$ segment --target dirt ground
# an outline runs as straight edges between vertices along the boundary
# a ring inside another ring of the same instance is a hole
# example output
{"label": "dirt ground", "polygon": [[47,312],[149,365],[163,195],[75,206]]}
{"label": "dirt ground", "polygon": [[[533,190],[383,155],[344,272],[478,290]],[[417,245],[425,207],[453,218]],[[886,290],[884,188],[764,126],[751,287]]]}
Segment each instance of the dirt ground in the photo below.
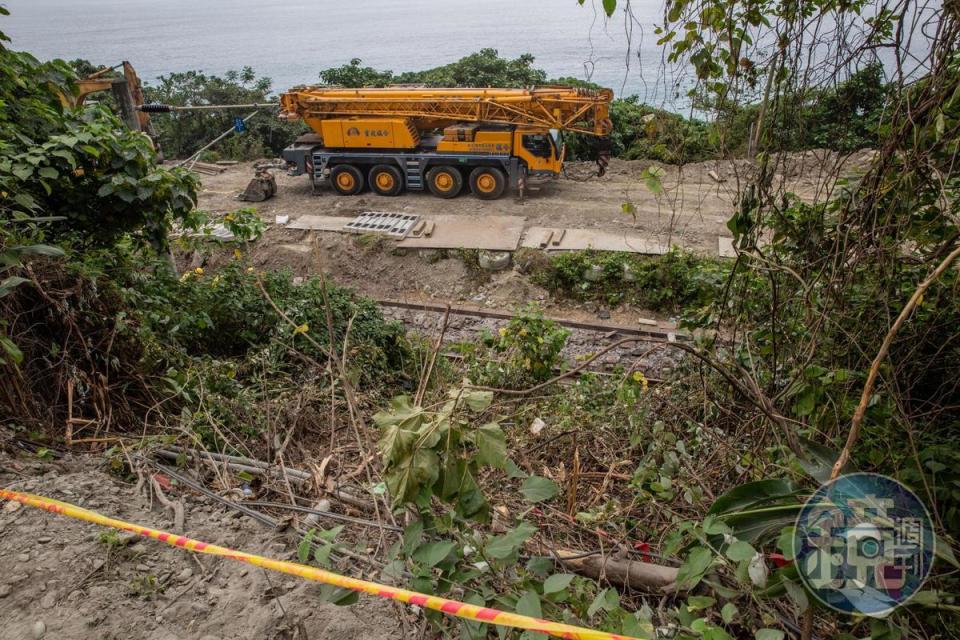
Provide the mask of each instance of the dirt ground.
{"label": "dirt ground", "polygon": [[[750,161],[706,162],[677,167],[650,162],[613,159],[605,176],[596,178],[594,163],[567,163],[567,176],[534,184],[523,204],[508,194],[496,201],[482,201],[467,193],[446,201],[423,191],[390,198],[367,192],[355,197],[340,197],[327,188],[314,195],[307,176],[290,177],[281,169],[274,169],[279,191],[273,199],[254,205],[270,228],[250,249],[249,259],[260,268],[289,268],[295,276],[308,276],[324,269],[337,282],[372,297],[419,301],[444,301],[511,310],[534,300],[551,315],[579,320],[596,319],[633,326],[642,318],[656,320],[661,328],[674,329],[676,321],[668,316],[626,306],[610,309],[553,300],[514,268],[492,274],[487,283],[475,280],[455,252],[409,251],[401,256],[390,250],[390,241],[379,242],[339,233],[287,229],[273,224],[277,215],[289,215],[292,221],[303,215],[351,216],[373,210],[422,214],[452,214],[473,217],[512,215],[526,217],[526,226],[558,226],[635,233],[717,256],[718,237],[730,235],[726,226],[740,182],[756,168]],[[774,184],[809,201],[825,198],[832,184],[830,176],[858,174],[873,156],[866,150],[845,159],[825,150],[786,155],[775,162]],[[215,176],[203,176],[199,207],[221,215],[246,205],[236,199],[253,174],[253,163],[240,163]],[[185,257],[182,267],[214,266],[233,258],[228,251],[206,256]],[[662,169],[663,194],[655,195],[645,186],[642,174],[652,165]],[[622,204],[628,201],[635,205],[636,219],[623,213]]]}
{"label": "dirt ground", "polygon": [[[0,636],[5,640],[61,639],[66,640],[297,640],[388,639],[403,635],[389,602],[364,598],[350,607],[336,607],[318,597],[319,585],[233,561],[184,551],[152,540],[122,535],[109,545],[103,535],[109,529],[28,507],[18,507],[0,502]],[[135,487],[106,472],[103,458],[68,457],[58,461],[42,461],[31,455],[5,456],[0,442],[0,486],[61,499],[121,519],[170,531],[174,525],[169,512],[136,492]],[[186,498],[185,528],[188,535],[210,542],[279,559],[296,559],[296,542],[289,534],[272,530],[198,495]]]}
{"label": "dirt ground", "polygon": [[[615,230],[638,233],[716,255],[718,236],[730,236],[726,226],[740,181],[754,169],[749,161],[723,161],[696,163],[678,167],[649,161],[612,159],[605,177],[596,177],[594,163],[567,162],[567,178],[531,180],[531,187],[523,204],[509,194],[495,201],[482,201],[465,192],[451,200],[438,199],[427,192],[411,192],[392,198],[366,192],[354,197],[342,197],[325,188],[314,196],[307,176],[288,177],[283,170],[274,170],[278,185],[277,197],[255,206],[271,221],[277,213],[295,219],[302,214],[352,216],[371,209],[421,214],[452,214],[468,216],[509,215],[526,217],[526,226],[555,226]],[[776,163],[774,183],[810,201],[828,189],[828,178],[841,162],[846,172],[857,172],[872,155],[863,151],[846,160],[829,151],[812,151],[785,156]],[[242,163],[217,176],[202,176],[201,208],[223,213],[237,208],[236,194],[242,191],[253,172],[251,163]],[[654,165],[662,171],[663,194],[657,196],[646,187],[640,175]],[[636,209],[636,222],[622,211],[623,202],[632,202]],[[713,171],[723,182],[717,182],[708,175]]]}

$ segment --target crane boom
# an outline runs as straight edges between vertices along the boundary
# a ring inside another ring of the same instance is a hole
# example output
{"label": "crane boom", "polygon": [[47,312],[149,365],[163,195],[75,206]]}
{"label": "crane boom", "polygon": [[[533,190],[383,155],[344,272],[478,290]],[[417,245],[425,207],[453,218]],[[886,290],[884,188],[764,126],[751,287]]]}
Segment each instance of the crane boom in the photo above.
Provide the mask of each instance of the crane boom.
{"label": "crane boom", "polygon": [[410,118],[420,121],[417,128],[423,128],[425,123],[438,127],[460,122],[472,122],[540,127],[600,136],[607,136],[613,127],[609,117],[609,104],[613,96],[610,89],[593,90],[554,86],[525,89],[471,88],[413,88],[399,87],[354,89],[305,86],[292,89],[281,96],[281,117],[292,119],[302,118],[316,130],[314,122],[332,118],[371,116]]}

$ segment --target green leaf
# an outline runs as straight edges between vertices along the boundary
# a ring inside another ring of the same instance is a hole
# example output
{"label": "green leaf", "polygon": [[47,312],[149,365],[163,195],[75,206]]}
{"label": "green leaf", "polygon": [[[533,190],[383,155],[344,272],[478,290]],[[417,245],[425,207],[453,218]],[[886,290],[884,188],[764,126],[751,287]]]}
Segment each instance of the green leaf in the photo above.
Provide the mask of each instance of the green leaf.
{"label": "green leaf", "polygon": [[430,450],[421,449],[397,462],[395,467],[386,473],[384,479],[391,494],[395,500],[406,502],[413,500],[423,487],[432,485],[438,477],[439,460],[436,453]]}
{"label": "green leaf", "polygon": [[518,600],[515,609],[518,614],[538,618],[542,618],[542,612],[540,599],[537,593],[532,590],[527,590]]}
{"label": "green leaf", "polygon": [[816,392],[815,387],[807,385],[799,394],[794,405],[794,411],[799,416],[807,416],[811,414],[815,408]]}
{"label": "green leaf", "polygon": [[301,564],[305,564],[309,560],[312,541],[315,534],[315,529],[310,529],[305,535],[298,547],[298,560]]}
{"label": "green leaf", "polygon": [[316,531],[316,538],[322,540],[330,542],[334,540],[344,528],[346,525],[339,525],[327,530],[320,530]]}
{"label": "green leaf", "polygon": [[722,514],[740,510],[794,494],[795,488],[788,480],[778,479],[767,479],[748,483],[738,486],[717,498],[708,510],[708,514]]}
{"label": "green leaf", "polygon": [[536,527],[523,521],[519,526],[503,535],[493,537],[488,543],[485,548],[486,555],[494,559],[500,560],[508,558],[515,553],[532,534],[536,532]]}
{"label": "green leaf", "polygon": [[408,555],[412,554],[419,545],[423,537],[424,525],[422,520],[416,520],[405,528],[402,538],[402,548],[404,553]]}
{"label": "green leaf", "polygon": [[752,559],[756,554],[756,550],[749,543],[739,540],[734,542],[726,549],[725,554],[729,559],[735,562],[739,562]]}
{"label": "green leaf", "polygon": [[48,257],[62,257],[66,254],[61,248],[54,246],[39,244],[35,245],[22,245],[10,247],[12,250],[22,255],[38,255]]}
{"label": "green leaf", "polygon": [[384,460],[387,464],[394,463],[408,455],[414,442],[418,439],[416,432],[401,428],[399,424],[391,424],[385,428],[383,435],[378,443],[379,450]]}
{"label": "green leaf", "polygon": [[935,534],[934,552],[936,557],[946,562],[955,568],[960,569],[960,565],[949,543],[940,536]]}
{"label": "green leaf", "polygon": [[559,592],[564,590],[568,587],[575,576],[572,574],[562,573],[560,574],[555,574],[546,579],[543,584],[543,594],[545,595]]}
{"label": "green leaf", "polygon": [[615,589],[607,588],[600,592],[595,598],[589,607],[587,613],[587,617],[593,617],[597,612],[602,610],[607,611],[611,611],[619,606],[619,594]]}
{"label": "green leaf", "polygon": [[521,490],[525,500],[529,502],[540,502],[555,497],[559,492],[559,487],[550,479],[538,476],[530,476],[524,480]]}
{"label": "green leaf", "polygon": [[471,391],[463,394],[463,398],[467,406],[472,410],[476,412],[484,410],[490,406],[493,397],[493,393],[489,391]]}
{"label": "green leaf", "polygon": [[442,541],[425,544],[420,547],[413,553],[412,559],[426,568],[432,568],[446,558],[453,550],[456,546],[456,543],[452,541]]}
{"label": "green leaf", "polygon": [[709,548],[697,546],[693,548],[679,570],[677,576],[677,584],[684,589],[691,589],[701,581],[705,573],[712,563],[713,555]]}
{"label": "green leaf", "polygon": [[784,632],[779,630],[767,628],[757,629],[755,633],[755,640],[783,640],[784,636]]}
{"label": "green leaf", "polygon": [[320,590],[320,594],[321,598],[338,606],[346,606],[354,604],[359,600],[359,593],[355,591],[330,585],[323,585]]}
{"label": "green leaf", "polygon": [[334,548],[334,545],[326,543],[317,547],[314,552],[314,560],[319,566],[326,567],[330,567],[330,555]]}
{"label": "green leaf", "polygon": [[724,623],[727,624],[731,624],[739,612],[737,607],[732,602],[728,602],[722,607],[721,612],[721,617]]}
{"label": "green leaf", "polygon": [[716,601],[714,598],[707,596],[690,596],[687,601],[687,608],[691,611],[695,611],[712,607]]}
{"label": "green leaf", "polygon": [[789,597],[797,606],[800,613],[805,612],[809,605],[809,600],[805,589],[800,583],[790,580],[783,581],[783,585]]}
{"label": "green leaf", "polygon": [[0,336],[0,347],[9,359],[15,364],[20,364],[23,360],[23,353],[12,340],[5,336]]}
{"label": "green leaf", "polygon": [[51,179],[55,179],[59,177],[59,172],[55,168],[49,167],[43,167],[39,169],[38,173],[42,178]]}
{"label": "green leaf", "polygon": [[22,284],[30,282],[29,279],[18,276],[9,276],[0,283],[0,298],[1,298],[11,293],[13,289]]}
{"label": "green leaf", "polygon": [[731,527],[735,536],[739,539],[754,542],[780,531],[784,527],[794,523],[799,512],[804,506],[798,503],[792,504],[776,505],[726,514],[721,517]]}
{"label": "green leaf", "polygon": [[729,526],[713,514],[708,514],[703,522],[704,533],[708,535],[720,535],[733,533]]}
{"label": "green leaf", "polygon": [[477,460],[478,464],[490,466],[506,471],[508,459],[505,434],[497,423],[488,423],[478,428],[475,434],[475,440],[478,451]]}
{"label": "green leaf", "polygon": [[603,8],[605,12],[608,17],[612,16],[616,9],[617,4],[617,0],[603,0]]}
{"label": "green leaf", "polygon": [[528,474],[517,466],[515,462],[511,459],[507,459],[505,469],[509,478],[514,479],[527,478]]}
{"label": "green leaf", "polygon": [[[818,482],[823,483],[828,481],[832,471],[832,466],[839,456],[839,453],[817,442],[801,437],[800,442],[804,457],[798,459],[798,463],[809,476]],[[848,461],[841,470],[844,474],[856,471],[854,465]]]}
{"label": "green leaf", "polygon": [[796,532],[795,526],[790,526],[782,529],[777,541],[777,548],[783,553],[785,560],[794,560],[796,556],[795,552]]}
{"label": "green leaf", "polygon": [[555,562],[552,558],[543,556],[532,556],[527,562],[526,569],[535,575],[542,579],[554,568]]}

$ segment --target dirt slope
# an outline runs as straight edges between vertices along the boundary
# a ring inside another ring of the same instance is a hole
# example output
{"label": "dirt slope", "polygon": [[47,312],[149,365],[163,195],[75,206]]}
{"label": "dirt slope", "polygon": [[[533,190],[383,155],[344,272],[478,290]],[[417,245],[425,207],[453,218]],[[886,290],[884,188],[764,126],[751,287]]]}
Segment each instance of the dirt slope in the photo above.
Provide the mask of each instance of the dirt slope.
{"label": "dirt slope", "polygon": [[[319,585],[232,561],[187,552],[150,540],[133,539],[126,544],[107,544],[100,539],[107,529],[27,507],[15,509],[7,503],[0,504],[0,639],[13,640],[40,638],[71,640],[214,640],[253,639],[261,640],[389,639],[401,633],[388,603],[364,598],[351,607],[337,607],[318,598]],[[0,486],[63,499],[120,519],[171,530],[170,513],[150,504],[131,486],[104,472],[98,459],[80,458],[51,463],[28,460],[14,460],[0,453]],[[187,500],[185,534],[207,541],[276,558],[294,558],[296,540],[193,496]]]}

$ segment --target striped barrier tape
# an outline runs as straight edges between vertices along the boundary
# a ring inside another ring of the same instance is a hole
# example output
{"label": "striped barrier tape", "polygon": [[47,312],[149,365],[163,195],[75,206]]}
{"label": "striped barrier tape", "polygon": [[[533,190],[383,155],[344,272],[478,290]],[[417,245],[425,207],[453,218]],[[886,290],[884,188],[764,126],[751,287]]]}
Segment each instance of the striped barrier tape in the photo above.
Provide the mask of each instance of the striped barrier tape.
{"label": "striped barrier tape", "polygon": [[341,575],[317,568],[291,562],[277,560],[242,552],[111,518],[80,507],[53,499],[4,489],[0,489],[0,498],[17,502],[54,513],[151,538],[192,551],[224,557],[267,569],[379,597],[435,610],[454,616],[485,623],[533,631],[571,640],[637,640],[626,636],[549,621],[393,587]]}

